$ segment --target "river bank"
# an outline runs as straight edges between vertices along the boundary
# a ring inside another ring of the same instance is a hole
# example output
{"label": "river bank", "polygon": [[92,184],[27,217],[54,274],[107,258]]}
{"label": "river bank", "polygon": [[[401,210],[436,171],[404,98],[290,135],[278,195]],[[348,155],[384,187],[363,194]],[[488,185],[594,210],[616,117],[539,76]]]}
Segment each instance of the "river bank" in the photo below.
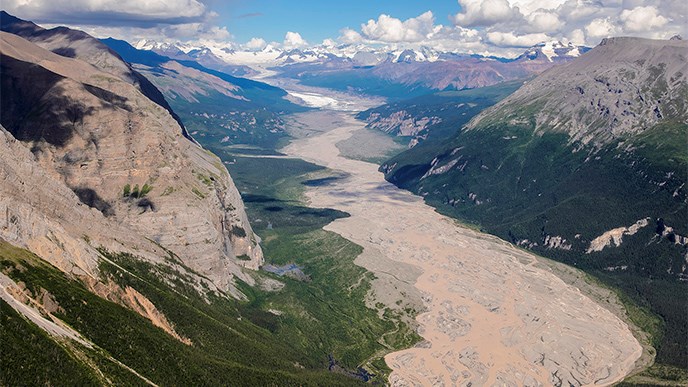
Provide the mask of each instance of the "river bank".
{"label": "river bank", "polygon": [[325,227],[362,246],[364,251],[355,262],[376,274],[370,301],[423,312],[417,316],[418,331],[425,340],[420,346],[387,355],[385,359],[393,371],[390,380],[393,385],[448,385],[470,383],[477,385],[509,384],[524,385],[547,385],[558,383],[609,385],[622,379],[631,371],[643,350],[624,322],[537,263],[537,258],[498,239],[460,226],[453,220],[438,214],[419,198],[386,182],[374,164],[348,159],[341,156],[336,144],[349,138],[364,125],[345,112],[312,112],[297,115],[294,120],[300,124],[301,137],[282,150],[287,155],[301,158],[340,172],[345,177],[307,188],[307,194],[312,206],[332,208],[350,213],[352,217],[339,219]]}

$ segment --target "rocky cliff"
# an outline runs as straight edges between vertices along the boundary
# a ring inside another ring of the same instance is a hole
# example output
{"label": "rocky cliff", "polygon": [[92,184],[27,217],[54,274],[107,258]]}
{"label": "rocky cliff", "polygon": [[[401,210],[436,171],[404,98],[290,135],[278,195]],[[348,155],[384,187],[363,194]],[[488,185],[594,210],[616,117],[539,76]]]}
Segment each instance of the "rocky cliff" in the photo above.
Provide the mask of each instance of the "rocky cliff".
{"label": "rocky cliff", "polygon": [[618,37],[605,39],[598,46],[575,61],[551,69],[525,85],[516,92],[493,107],[484,111],[469,124],[468,128],[483,127],[497,122],[530,123],[532,119],[538,131],[560,131],[566,133],[572,142],[593,143],[600,147],[624,136],[638,134],[662,122],[670,121],[685,124],[688,120],[688,40],[655,40],[635,38]]}
{"label": "rocky cliff", "polygon": [[[240,197],[227,171],[217,158],[184,137],[182,129],[165,105],[148,97],[156,94],[136,80],[142,79],[112,52],[95,44],[95,38],[68,40],[70,48],[79,42],[74,51],[64,49],[51,38],[43,43],[49,50],[14,34],[2,32],[0,36],[2,103],[3,140],[13,147],[16,157],[2,157],[5,163],[18,163],[12,167],[3,163],[3,175],[12,172],[21,189],[9,187],[7,178],[3,182],[5,211],[0,211],[0,237],[26,247],[66,271],[74,265],[95,278],[98,256],[92,246],[103,246],[116,251],[127,251],[155,260],[171,251],[187,266],[222,290],[241,296],[234,286],[234,275],[250,283],[252,279],[243,273],[241,267],[257,268],[262,262],[262,252],[247,220]],[[23,150],[14,141],[20,139]]]}

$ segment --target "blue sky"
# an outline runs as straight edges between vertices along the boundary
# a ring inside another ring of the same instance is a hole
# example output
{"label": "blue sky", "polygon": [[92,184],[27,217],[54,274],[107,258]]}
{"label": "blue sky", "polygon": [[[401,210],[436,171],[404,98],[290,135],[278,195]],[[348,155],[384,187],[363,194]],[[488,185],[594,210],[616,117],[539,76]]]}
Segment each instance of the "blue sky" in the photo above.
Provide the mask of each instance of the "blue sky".
{"label": "blue sky", "polygon": [[349,0],[345,1],[309,0],[294,1],[280,0],[249,0],[236,2],[214,2],[209,4],[210,8],[219,13],[218,24],[226,26],[237,41],[244,42],[254,37],[260,37],[268,41],[282,41],[287,31],[299,32],[304,39],[313,43],[319,43],[326,38],[336,38],[343,27],[357,29],[370,19],[375,19],[381,14],[387,14],[393,17],[404,20],[417,16],[429,10],[436,16],[437,23],[449,24],[449,14],[453,15],[461,10],[457,1],[445,0],[422,1],[416,0]]}

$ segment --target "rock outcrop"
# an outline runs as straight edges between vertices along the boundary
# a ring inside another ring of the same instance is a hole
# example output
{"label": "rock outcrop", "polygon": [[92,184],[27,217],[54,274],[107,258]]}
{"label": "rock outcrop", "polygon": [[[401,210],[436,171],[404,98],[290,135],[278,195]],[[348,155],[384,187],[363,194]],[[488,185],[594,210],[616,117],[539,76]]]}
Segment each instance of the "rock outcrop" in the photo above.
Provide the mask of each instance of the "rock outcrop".
{"label": "rock outcrop", "polygon": [[[99,255],[92,246],[102,246],[115,251],[128,251],[147,259],[160,260],[170,250],[187,266],[222,290],[240,297],[240,293],[234,286],[233,275],[251,283],[251,278],[243,273],[241,267],[257,268],[262,262],[262,252],[248,222],[240,197],[227,171],[217,157],[199,147],[184,136],[183,130],[165,105],[149,97],[157,94],[137,80],[143,79],[109,50],[102,51],[93,38],[70,40],[72,51],[61,50],[58,43],[42,42],[50,51],[14,34],[0,32],[2,99],[2,145],[0,216],[0,237],[30,250],[67,272],[74,271],[96,277]],[[59,29],[63,36],[72,36],[68,29]]]}
{"label": "rock outcrop", "polygon": [[637,134],[660,123],[670,121],[684,125],[688,120],[688,111],[686,103],[688,96],[688,41],[678,40],[655,40],[625,37],[605,39],[596,47],[574,61],[551,69],[525,85],[509,97],[474,118],[468,128],[478,128],[499,122],[520,123],[529,123],[534,120],[536,131],[559,131],[567,134],[573,142],[602,146],[624,136]]}

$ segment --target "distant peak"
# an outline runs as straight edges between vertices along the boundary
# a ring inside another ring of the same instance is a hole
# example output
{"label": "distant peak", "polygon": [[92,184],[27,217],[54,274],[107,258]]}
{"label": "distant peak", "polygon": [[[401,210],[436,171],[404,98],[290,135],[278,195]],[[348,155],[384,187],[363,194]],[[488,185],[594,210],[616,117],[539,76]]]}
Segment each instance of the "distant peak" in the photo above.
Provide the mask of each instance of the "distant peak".
{"label": "distant peak", "polygon": [[668,40],[676,41],[674,40],[682,40],[684,39],[680,36],[682,35],[677,34],[673,36]]}

